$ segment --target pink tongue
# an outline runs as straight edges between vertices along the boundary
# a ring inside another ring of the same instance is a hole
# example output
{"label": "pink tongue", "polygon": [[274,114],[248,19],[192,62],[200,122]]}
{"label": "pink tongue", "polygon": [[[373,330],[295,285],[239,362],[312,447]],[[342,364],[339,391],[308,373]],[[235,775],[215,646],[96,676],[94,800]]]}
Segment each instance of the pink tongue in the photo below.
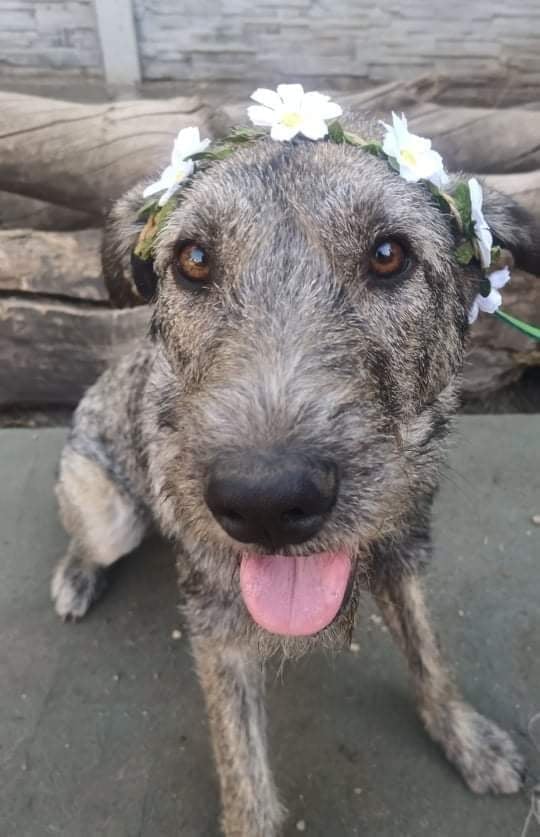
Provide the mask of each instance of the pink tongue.
{"label": "pink tongue", "polygon": [[332,622],[342,603],[351,571],[351,562],[347,553],[320,553],[303,557],[243,554],[240,571],[240,587],[245,604],[255,622],[268,631],[276,634],[302,636],[315,634]]}

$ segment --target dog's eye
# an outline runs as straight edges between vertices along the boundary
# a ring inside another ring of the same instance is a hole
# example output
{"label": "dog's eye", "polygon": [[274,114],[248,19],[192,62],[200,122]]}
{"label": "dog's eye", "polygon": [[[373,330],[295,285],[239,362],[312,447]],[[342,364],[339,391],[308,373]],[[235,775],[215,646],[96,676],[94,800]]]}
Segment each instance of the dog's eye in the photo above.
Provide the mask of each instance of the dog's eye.
{"label": "dog's eye", "polygon": [[373,273],[380,277],[389,277],[401,271],[404,267],[406,263],[406,255],[404,249],[400,243],[393,239],[389,239],[381,242],[376,245],[373,250],[370,257],[370,266]]}
{"label": "dog's eye", "polygon": [[181,277],[196,283],[203,283],[208,279],[210,270],[208,257],[203,247],[194,242],[189,242],[182,245],[178,251],[176,258],[176,264],[177,270]]}

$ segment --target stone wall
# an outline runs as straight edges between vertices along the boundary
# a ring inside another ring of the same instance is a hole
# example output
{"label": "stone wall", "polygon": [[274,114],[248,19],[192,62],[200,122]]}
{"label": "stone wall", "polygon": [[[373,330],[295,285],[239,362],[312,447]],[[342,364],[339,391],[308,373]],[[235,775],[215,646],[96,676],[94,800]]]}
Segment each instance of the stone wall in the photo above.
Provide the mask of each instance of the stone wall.
{"label": "stone wall", "polygon": [[97,33],[94,6],[91,0],[6,0],[0,0],[0,66],[3,74],[23,75],[38,71],[67,70],[86,74],[101,75],[102,71],[101,51]]}
{"label": "stone wall", "polygon": [[530,77],[531,85],[540,85],[540,0],[406,0],[265,0],[258,2],[250,0],[133,0],[144,76],[149,79],[173,78],[178,79],[270,79],[284,77],[362,78],[374,82],[414,77],[423,72],[517,73]]}
{"label": "stone wall", "polygon": [[[370,83],[398,79],[409,79],[428,71],[502,77],[510,83],[518,77],[522,86],[540,91],[540,0],[357,0],[0,0],[0,73],[5,77],[57,71],[83,76],[103,76],[102,45],[94,6],[100,3],[107,13],[104,24],[115,32],[114,56],[139,53],[133,66],[142,67],[142,80],[152,80],[272,82],[283,78],[320,79],[329,87],[346,87],[359,80]],[[123,31],[114,21],[119,9],[135,18],[137,40],[132,45],[123,42]]]}

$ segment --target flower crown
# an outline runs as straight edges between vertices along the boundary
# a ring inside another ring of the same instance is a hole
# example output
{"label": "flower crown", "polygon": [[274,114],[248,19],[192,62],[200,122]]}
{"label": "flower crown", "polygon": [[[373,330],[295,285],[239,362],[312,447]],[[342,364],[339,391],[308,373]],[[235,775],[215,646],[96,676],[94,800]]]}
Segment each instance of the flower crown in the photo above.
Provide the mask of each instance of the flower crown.
{"label": "flower crown", "polygon": [[493,245],[493,237],[482,210],[483,194],[481,184],[474,178],[457,183],[450,194],[444,190],[449,181],[441,155],[431,148],[431,140],[409,133],[406,117],[392,114],[392,124],[380,123],[386,128],[383,141],[368,139],[346,130],[338,120],[343,110],[327,96],[315,91],[306,93],[300,84],[281,84],[276,91],[262,88],[256,89],[251,98],[256,104],[248,107],[247,114],[255,128],[236,128],[225,138],[212,143],[210,139],[201,140],[198,127],[189,127],[181,130],[175,140],[169,164],[158,179],[144,190],[143,197],[148,198],[137,217],[145,222],[134,251],[135,256],[144,261],[152,261],[158,233],[177,204],[177,194],[190,180],[194,174],[231,155],[240,147],[268,135],[275,141],[287,142],[300,135],[312,141],[327,140],[339,144],[351,145],[384,160],[407,182],[424,182],[443,211],[451,215],[461,237],[455,253],[457,261],[464,266],[474,261],[480,262],[484,274],[469,313],[469,324],[476,320],[480,311],[493,314],[528,336],[540,341],[540,328],[526,323],[501,310],[502,298],[499,290],[510,280],[510,269],[514,260],[509,252]]}

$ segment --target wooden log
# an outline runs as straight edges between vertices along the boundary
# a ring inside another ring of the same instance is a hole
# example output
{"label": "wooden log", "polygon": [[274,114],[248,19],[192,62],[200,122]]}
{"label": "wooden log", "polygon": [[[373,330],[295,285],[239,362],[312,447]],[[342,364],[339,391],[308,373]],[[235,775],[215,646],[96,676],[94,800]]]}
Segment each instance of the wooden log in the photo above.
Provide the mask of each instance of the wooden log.
{"label": "wooden log", "polygon": [[361,91],[340,95],[339,101],[347,103],[350,97],[358,97],[364,108],[389,110],[404,107],[411,108],[419,104],[429,102],[445,106],[502,108],[519,107],[538,110],[540,90],[538,84],[530,85],[523,84],[524,79],[517,74],[511,76],[482,70],[481,74],[455,72],[450,74],[431,72],[421,75],[409,81],[398,81],[375,85]]}
{"label": "wooden log", "polygon": [[484,176],[486,183],[499,191],[512,197],[522,206],[530,212],[540,221],[540,170],[515,174],[491,175]]}
{"label": "wooden log", "polygon": [[145,333],[148,327],[149,309],[140,308],[121,311],[64,302],[6,297],[0,299],[0,358],[0,408],[9,406],[74,405],[79,401],[87,387],[93,383],[108,364],[129,351],[136,339]]}
{"label": "wooden log", "polygon": [[198,125],[203,136],[208,134],[208,109],[196,98],[178,98],[160,101],[148,100],[124,101],[102,104],[83,104],[3,92],[0,96],[0,189],[21,194],[103,217],[112,202],[143,176],[150,176],[158,171],[169,157],[172,142],[179,129],[191,125]]}
{"label": "wooden log", "polygon": [[[464,369],[463,384],[463,396],[477,399],[494,392],[502,387],[519,379],[525,368],[540,365],[540,348],[538,343],[520,333],[494,317],[486,314],[481,314],[472,328],[470,347]],[[511,282],[503,289],[503,309],[509,313],[535,324],[540,324],[540,279],[521,271],[513,270]]]}
{"label": "wooden log", "polygon": [[108,295],[102,278],[100,252],[102,235],[101,230],[91,229],[72,233],[62,232],[47,232],[28,230],[16,230],[0,231],[0,291],[14,291],[38,294],[46,294],[92,300],[108,301]]}
{"label": "wooden log", "polygon": [[431,139],[434,148],[441,153],[449,170],[462,170],[479,173],[505,173],[526,172],[540,168],[540,111],[510,108],[506,109],[448,107],[426,104],[414,109],[410,116],[410,130]]}
{"label": "wooden log", "polygon": [[70,209],[47,202],[8,192],[0,191],[0,229],[16,229],[27,228],[46,231],[72,231],[87,228],[99,223],[101,217],[84,212]]}

